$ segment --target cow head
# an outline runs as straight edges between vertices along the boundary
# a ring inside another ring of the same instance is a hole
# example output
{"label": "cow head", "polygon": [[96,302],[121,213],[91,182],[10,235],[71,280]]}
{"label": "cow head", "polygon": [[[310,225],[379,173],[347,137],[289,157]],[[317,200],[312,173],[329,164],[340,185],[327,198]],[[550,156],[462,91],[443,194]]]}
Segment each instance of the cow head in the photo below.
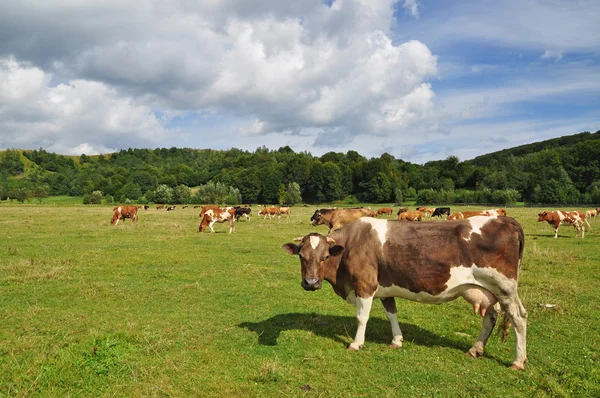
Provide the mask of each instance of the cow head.
{"label": "cow head", "polygon": [[538,222],[545,221],[548,213],[546,212],[548,211],[543,211],[538,214]]}
{"label": "cow head", "polygon": [[502,208],[500,208],[496,209],[496,210],[498,214],[498,216],[507,216],[507,212],[506,210]]}
{"label": "cow head", "polygon": [[326,222],[319,210],[317,210],[310,219],[311,225],[315,226],[318,225],[322,225],[326,223]]}
{"label": "cow head", "polygon": [[335,244],[335,242],[332,238],[323,236],[317,233],[312,233],[306,236],[294,239],[296,241],[302,241],[299,245],[292,243],[286,243],[281,247],[290,254],[299,256],[301,264],[301,268],[302,278],[301,285],[305,290],[312,291],[320,289],[324,278],[327,264],[330,256],[338,256],[343,253],[344,247]]}

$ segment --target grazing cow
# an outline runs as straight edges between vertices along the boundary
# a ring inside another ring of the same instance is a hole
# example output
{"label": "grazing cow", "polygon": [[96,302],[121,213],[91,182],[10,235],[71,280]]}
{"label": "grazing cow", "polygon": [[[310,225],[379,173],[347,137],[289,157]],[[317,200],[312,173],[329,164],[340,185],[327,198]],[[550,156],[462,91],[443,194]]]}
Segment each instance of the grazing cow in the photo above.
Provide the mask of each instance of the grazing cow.
{"label": "grazing cow", "polygon": [[311,219],[311,223],[313,226],[320,225],[326,225],[330,227],[329,233],[362,217],[372,217],[373,212],[369,209],[361,208],[355,208],[353,209],[339,209],[329,212],[324,212],[316,211]]}
{"label": "grazing cow", "polygon": [[143,206],[144,210],[148,210],[149,208],[149,206],[147,205],[145,205]]}
{"label": "grazing cow", "polygon": [[597,210],[587,210],[585,216],[585,217],[589,219],[590,218],[595,218],[597,216],[598,212]]}
{"label": "grazing cow", "polygon": [[194,205],[193,208],[196,209],[200,207],[199,205]]}
{"label": "grazing cow", "polygon": [[158,210],[163,209],[166,207],[163,205],[157,205],[156,208]]}
{"label": "grazing cow", "polygon": [[111,224],[116,226],[121,219],[124,223],[126,218],[131,218],[132,222],[136,222],[138,218],[138,210],[137,206],[117,206],[113,208],[114,212],[113,216],[111,220]]}
{"label": "grazing cow", "polygon": [[287,215],[289,219],[291,216],[291,208],[286,206],[287,207],[279,207],[279,216],[283,215]]}
{"label": "grazing cow", "polygon": [[430,217],[431,217],[433,213],[435,210],[435,208],[427,208],[425,212],[423,213],[426,215]]}
{"label": "grazing cow", "polygon": [[189,207],[188,205],[185,205],[181,208],[184,209],[185,209]]}
{"label": "grazing cow", "polygon": [[301,286],[308,291],[320,290],[323,279],[329,282],[337,295],[356,305],[358,328],[349,350],[359,350],[364,344],[366,327],[374,298],[381,298],[386,316],[390,322],[393,336],[390,347],[402,347],[403,338],[398,322],[395,296],[426,304],[439,304],[462,297],[473,306],[474,313],[483,316],[481,333],[466,354],[476,357],[483,355],[485,345],[493,330],[498,316],[497,302],[504,312],[505,333],[511,320],[514,326],[516,338],[516,355],[511,367],[522,370],[527,359],[526,348],[527,313],[517,293],[518,278],[524,246],[524,231],[516,220],[506,217],[477,217],[466,220],[444,223],[424,223],[412,225],[396,221],[362,218],[326,236],[315,233],[296,239],[301,244],[287,243],[282,246],[290,254],[299,255],[302,275]]}
{"label": "grazing cow", "polygon": [[404,212],[408,212],[408,208],[406,207],[403,207],[399,208],[399,209],[397,213],[397,215],[399,215]]}
{"label": "grazing cow", "polygon": [[258,212],[258,215],[264,215],[264,219],[268,218],[266,217],[268,216],[270,220],[271,219],[276,216],[279,220],[280,218],[279,207],[265,207]]}
{"label": "grazing cow", "polygon": [[175,205],[171,205],[167,207],[166,211],[171,211],[175,210],[176,206]]}
{"label": "grazing cow", "polygon": [[217,205],[207,205],[203,207],[202,208],[200,214],[199,212],[199,217],[202,219],[206,211],[210,209],[216,210],[221,208]]}
{"label": "grazing cow", "polygon": [[538,214],[538,222],[546,221],[555,228],[555,238],[557,238],[558,232],[560,225],[572,225],[576,230],[576,239],[579,235],[580,230],[581,232],[581,238],[584,238],[585,230],[584,222],[587,223],[591,230],[592,230],[590,225],[586,218],[584,213],[579,211],[543,211]]}
{"label": "grazing cow", "polygon": [[372,210],[369,208],[360,208],[361,211],[368,217],[375,217],[376,215],[376,213]]}
{"label": "grazing cow", "polygon": [[397,220],[408,221],[422,221],[422,212],[418,211],[414,211],[416,212],[403,212],[399,214]]}
{"label": "grazing cow", "polygon": [[235,232],[235,207],[228,207],[224,209],[219,208],[215,209],[209,209],[204,213],[203,217],[199,226],[199,232],[204,232],[207,227],[214,233],[213,225],[217,222],[222,223],[228,221],[230,229],[229,228],[229,233]]}
{"label": "grazing cow", "polygon": [[245,207],[235,206],[235,218],[237,222],[239,220],[241,216],[244,216],[248,222],[250,221],[251,209],[247,207]]}
{"label": "grazing cow", "polygon": [[385,214],[389,216],[393,214],[393,208],[389,207],[382,207],[384,208],[379,208],[376,213],[376,217],[377,216]]}
{"label": "grazing cow", "polygon": [[448,207],[439,207],[434,210],[431,217],[434,218],[432,217],[438,216],[440,219],[445,213],[448,217],[451,213],[450,208]]}
{"label": "grazing cow", "polygon": [[418,208],[417,206],[416,211],[425,212],[426,212],[427,208],[423,206],[419,207]]}
{"label": "grazing cow", "polygon": [[472,217],[477,216],[507,216],[506,210],[501,208],[496,209],[484,210],[479,211],[461,212],[454,213],[447,217],[447,220],[458,220]]}

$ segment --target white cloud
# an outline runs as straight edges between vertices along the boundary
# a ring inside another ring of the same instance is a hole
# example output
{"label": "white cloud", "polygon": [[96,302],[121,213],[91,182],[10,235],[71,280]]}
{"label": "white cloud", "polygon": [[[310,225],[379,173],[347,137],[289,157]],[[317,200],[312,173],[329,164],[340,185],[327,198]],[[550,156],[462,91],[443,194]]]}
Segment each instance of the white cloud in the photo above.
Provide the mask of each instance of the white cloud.
{"label": "white cloud", "polygon": [[75,80],[51,86],[52,76],[38,68],[19,63],[13,59],[0,59],[0,148],[14,147],[19,148],[43,147],[60,153],[73,154],[81,150],[91,154],[129,146],[138,147],[157,143],[166,137],[169,133],[148,107],[130,98],[118,95],[115,90],[102,83],[85,80]]}
{"label": "white cloud", "polygon": [[[17,134],[23,130],[31,130],[31,120],[13,121],[14,111],[3,114],[0,124],[3,145],[39,146],[60,141],[59,135],[66,135],[76,140],[66,151],[86,142],[93,148],[122,148],[116,137],[126,131],[138,137],[129,145],[174,145],[163,138],[169,133],[152,111],[181,116],[202,113],[218,118],[224,115],[239,124],[238,135],[259,136],[270,133],[301,134],[306,130],[326,132],[335,130],[351,136],[358,134],[388,134],[418,122],[431,112],[436,97],[427,80],[437,75],[437,59],[422,42],[392,43],[390,30],[393,23],[394,0],[335,0],[330,7],[319,0],[297,2],[267,1],[151,1],[143,4],[132,0],[69,2],[47,0],[38,8],[26,2],[10,2],[0,19],[0,34],[7,38],[0,46],[0,58],[10,56],[23,64],[10,70],[12,78],[22,72],[33,75],[26,83],[20,82],[17,95],[29,97],[27,109],[44,123],[34,125],[37,133]],[[188,144],[195,140],[209,147],[211,143],[190,130],[181,133]],[[54,81],[66,83],[51,87]],[[34,85],[30,92],[26,84]]]}
{"label": "white cloud", "polygon": [[403,8],[407,10],[413,17],[418,18],[419,18],[420,14],[419,13],[419,4],[418,0],[404,0]]}
{"label": "white cloud", "polygon": [[560,61],[563,57],[563,53],[559,51],[550,50],[546,50],[540,57],[542,59],[555,59],[556,62]]}

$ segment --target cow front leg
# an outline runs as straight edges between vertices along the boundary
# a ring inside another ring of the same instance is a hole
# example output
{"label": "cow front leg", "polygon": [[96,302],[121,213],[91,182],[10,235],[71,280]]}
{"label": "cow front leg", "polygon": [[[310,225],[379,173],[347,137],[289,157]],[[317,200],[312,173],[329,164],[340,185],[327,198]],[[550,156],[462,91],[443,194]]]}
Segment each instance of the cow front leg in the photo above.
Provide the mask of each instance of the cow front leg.
{"label": "cow front leg", "polygon": [[482,328],[478,337],[476,341],[466,354],[471,356],[475,358],[483,355],[485,346],[496,324],[498,314],[493,305],[487,308],[484,318],[483,316]]}
{"label": "cow front leg", "polygon": [[390,297],[381,299],[384,309],[385,314],[390,323],[392,331],[393,338],[391,344],[388,346],[391,348],[398,348],[402,347],[403,339],[402,333],[398,322],[397,311],[396,305],[394,297]]}
{"label": "cow front leg", "polygon": [[356,298],[356,305],[357,315],[356,315],[358,326],[354,341],[350,345],[347,350],[359,350],[364,344],[365,338],[366,326],[368,321],[373,300],[373,296],[367,298],[363,298],[358,296]]}

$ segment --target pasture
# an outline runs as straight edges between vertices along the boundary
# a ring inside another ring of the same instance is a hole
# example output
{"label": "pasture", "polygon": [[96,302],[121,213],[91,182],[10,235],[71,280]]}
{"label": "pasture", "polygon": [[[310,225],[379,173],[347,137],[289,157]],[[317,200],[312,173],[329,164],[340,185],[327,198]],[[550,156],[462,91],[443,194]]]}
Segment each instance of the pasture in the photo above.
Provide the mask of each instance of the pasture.
{"label": "pasture", "polygon": [[591,220],[593,232],[586,231],[585,239],[576,239],[573,227],[560,227],[558,240],[548,223],[536,223],[538,208],[507,209],[523,226],[527,238],[519,285],[520,296],[528,312],[528,363],[523,373],[508,368],[514,356],[514,336],[512,329],[507,344],[502,344],[494,332],[483,357],[476,359],[465,356],[480,330],[481,318],[473,315],[471,306],[461,299],[437,307],[397,300],[400,325],[404,334],[404,348],[388,349],[392,333],[379,301],[373,305],[364,348],[358,352],[345,351],[356,331],[355,308],[336,296],[327,282],[319,292],[305,292],[300,286],[300,265],[297,257],[286,254],[280,245],[313,231],[327,233],[326,226],[311,227],[309,220],[316,206],[292,208],[292,216],[278,221],[259,218],[254,207],[252,222],[240,221],[230,236],[226,224],[215,224],[216,234],[198,233],[199,209],[140,211],[137,225],[128,220],[111,227],[112,206],[1,205],[0,216],[0,396],[444,396],[600,396],[600,290],[600,218]]}

